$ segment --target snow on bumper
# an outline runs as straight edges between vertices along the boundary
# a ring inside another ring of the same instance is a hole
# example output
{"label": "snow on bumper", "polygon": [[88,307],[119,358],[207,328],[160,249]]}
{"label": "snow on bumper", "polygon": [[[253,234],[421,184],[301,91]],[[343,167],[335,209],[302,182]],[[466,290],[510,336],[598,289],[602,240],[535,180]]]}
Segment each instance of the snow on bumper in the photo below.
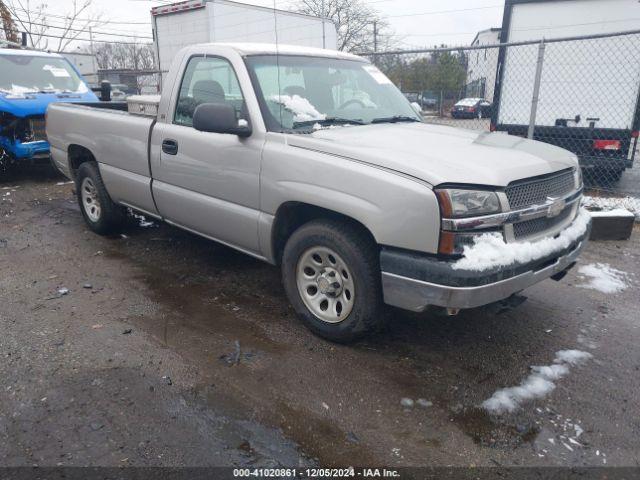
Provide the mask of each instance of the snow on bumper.
{"label": "snow on bumper", "polygon": [[413,253],[386,249],[381,252],[382,283],[385,303],[413,311],[423,311],[430,305],[453,308],[471,308],[489,304],[505,299],[547,278],[561,274],[573,266],[587,242],[591,225],[589,214],[582,209],[571,225],[555,238],[545,238],[535,242],[506,243],[500,238],[491,234],[483,235],[476,243],[465,251],[465,257],[455,262]]}
{"label": "snow on bumper", "polygon": [[590,224],[590,216],[586,210],[581,209],[573,222],[555,238],[548,237],[534,242],[524,242],[506,243],[500,233],[488,233],[479,237],[472,246],[466,246],[463,251],[463,258],[452,264],[453,269],[484,271],[498,267],[506,267],[518,263],[529,263],[566,248],[573,244],[577,239],[583,236]]}

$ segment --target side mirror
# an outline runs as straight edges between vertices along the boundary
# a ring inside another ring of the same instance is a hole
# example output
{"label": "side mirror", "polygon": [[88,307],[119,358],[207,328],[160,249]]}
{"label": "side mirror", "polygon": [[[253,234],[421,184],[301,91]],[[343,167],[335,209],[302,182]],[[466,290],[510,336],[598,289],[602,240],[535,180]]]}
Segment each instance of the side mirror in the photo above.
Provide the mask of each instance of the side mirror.
{"label": "side mirror", "polygon": [[422,115],[422,110],[420,106],[417,102],[411,102],[411,105],[414,110],[418,115]]}
{"label": "side mirror", "polygon": [[220,103],[204,103],[197,106],[193,115],[193,127],[198,131],[236,135],[242,137],[246,137],[250,136],[252,132],[251,128],[246,121],[242,122],[237,120],[235,110],[231,105]]}

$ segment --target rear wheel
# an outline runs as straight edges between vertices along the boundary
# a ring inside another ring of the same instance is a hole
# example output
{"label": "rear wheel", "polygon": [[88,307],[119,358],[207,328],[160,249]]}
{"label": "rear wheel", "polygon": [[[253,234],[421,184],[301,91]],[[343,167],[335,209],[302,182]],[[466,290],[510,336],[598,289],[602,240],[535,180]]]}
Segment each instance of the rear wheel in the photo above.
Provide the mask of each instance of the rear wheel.
{"label": "rear wheel", "polygon": [[94,162],[86,162],[81,164],[78,170],[76,180],[76,187],[78,200],[81,211],[87,225],[96,233],[103,235],[114,233],[123,225],[126,215],[124,208],[119,206],[112,201],[104,185],[97,166]]}
{"label": "rear wheel", "polygon": [[378,327],[382,320],[381,312],[382,298],[377,246],[366,233],[346,222],[335,220],[318,220],[303,225],[290,237],[285,246],[282,263],[283,281],[288,296],[299,317],[308,328],[318,335],[335,342],[347,342],[355,340]]}

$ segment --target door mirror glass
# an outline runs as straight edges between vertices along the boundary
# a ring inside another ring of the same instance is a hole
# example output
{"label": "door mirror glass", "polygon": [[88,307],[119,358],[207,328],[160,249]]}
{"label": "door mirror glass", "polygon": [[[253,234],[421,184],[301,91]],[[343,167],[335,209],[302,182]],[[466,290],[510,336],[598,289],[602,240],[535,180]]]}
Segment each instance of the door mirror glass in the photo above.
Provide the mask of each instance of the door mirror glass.
{"label": "door mirror glass", "polygon": [[196,107],[193,116],[193,127],[197,130],[207,132],[237,135],[241,137],[247,137],[251,135],[252,131],[247,121],[243,119],[238,120],[236,117],[236,112],[233,106],[225,103],[202,103]]}

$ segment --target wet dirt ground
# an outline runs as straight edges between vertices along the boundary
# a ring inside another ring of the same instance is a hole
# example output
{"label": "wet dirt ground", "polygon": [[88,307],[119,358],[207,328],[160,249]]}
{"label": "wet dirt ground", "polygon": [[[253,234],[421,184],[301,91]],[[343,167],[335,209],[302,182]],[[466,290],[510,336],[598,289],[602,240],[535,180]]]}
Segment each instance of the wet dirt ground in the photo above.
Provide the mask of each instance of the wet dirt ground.
{"label": "wet dirt ground", "polygon": [[[321,465],[325,466],[520,465],[640,465],[640,310],[640,234],[636,231],[631,241],[590,243],[581,263],[606,263],[626,273],[627,290],[612,295],[583,287],[586,282],[575,269],[560,283],[549,280],[526,291],[529,300],[516,309],[498,315],[484,310],[467,311],[454,318],[387,309],[385,330],[351,346],[334,345],[312,335],[295,318],[281,287],[279,270],[240,253],[166,225],[140,226],[135,218],[122,234],[108,239],[91,233],[84,225],[72,192],[73,185],[45,172],[16,172],[0,181],[0,457],[4,465]],[[518,385],[529,375],[531,365],[551,365],[557,351],[574,348],[592,353],[593,359],[571,370],[546,397],[524,402],[516,412],[490,415],[480,404],[500,388]],[[407,397],[422,404],[407,408],[400,402]]]}

